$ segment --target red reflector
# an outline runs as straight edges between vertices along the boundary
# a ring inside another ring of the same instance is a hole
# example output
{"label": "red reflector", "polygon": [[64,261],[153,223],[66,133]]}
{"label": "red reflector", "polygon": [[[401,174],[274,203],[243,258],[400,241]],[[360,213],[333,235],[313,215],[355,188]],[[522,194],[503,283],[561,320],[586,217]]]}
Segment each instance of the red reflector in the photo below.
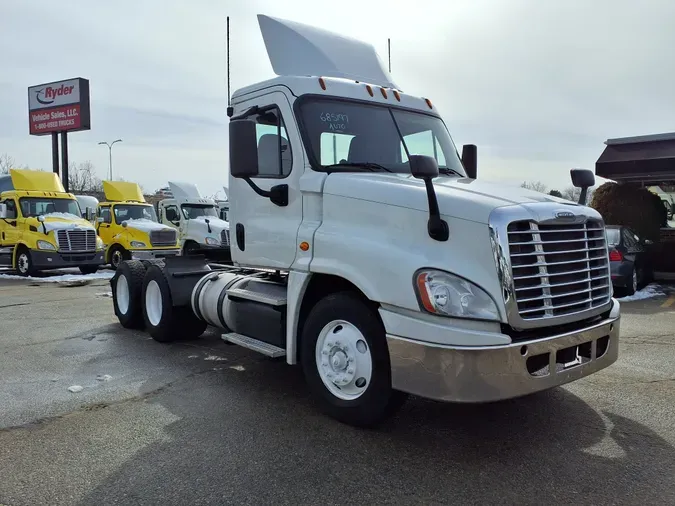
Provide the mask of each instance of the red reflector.
{"label": "red reflector", "polygon": [[612,250],[611,252],[610,250],[609,257],[610,261],[622,261],[623,257],[620,251],[616,250]]}

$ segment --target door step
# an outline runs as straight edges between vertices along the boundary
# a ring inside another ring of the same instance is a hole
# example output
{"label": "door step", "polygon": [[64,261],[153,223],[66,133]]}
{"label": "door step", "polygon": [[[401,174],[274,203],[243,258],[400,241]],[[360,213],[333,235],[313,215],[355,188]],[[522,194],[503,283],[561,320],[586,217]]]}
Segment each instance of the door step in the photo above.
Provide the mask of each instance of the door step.
{"label": "door step", "polygon": [[268,343],[237,333],[228,333],[221,336],[222,340],[247,348],[272,358],[282,357],[286,355],[286,351],[283,349]]}

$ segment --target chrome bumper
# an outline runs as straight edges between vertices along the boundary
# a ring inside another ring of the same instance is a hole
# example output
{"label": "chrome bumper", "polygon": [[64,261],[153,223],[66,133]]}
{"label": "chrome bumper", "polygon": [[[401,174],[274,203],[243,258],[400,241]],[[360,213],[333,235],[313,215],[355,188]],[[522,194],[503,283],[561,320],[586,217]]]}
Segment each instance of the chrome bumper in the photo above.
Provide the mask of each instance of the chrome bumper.
{"label": "chrome bumper", "polygon": [[167,257],[168,256],[174,256],[180,254],[180,249],[164,249],[162,250],[158,249],[156,250],[132,250],[130,251],[132,259],[137,260],[148,260]]}
{"label": "chrome bumper", "polygon": [[609,317],[603,321],[578,331],[536,340],[519,342],[506,345],[472,347],[468,346],[446,346],[422,342],[387,334],[391,362],[392,384],[396,389],[427,398],[444,401],[473,403],[495,401],[522,396],[571,382],[594,373],[614,363],[618,357],[620,325],[619,303],[613,299],[613,306]]}

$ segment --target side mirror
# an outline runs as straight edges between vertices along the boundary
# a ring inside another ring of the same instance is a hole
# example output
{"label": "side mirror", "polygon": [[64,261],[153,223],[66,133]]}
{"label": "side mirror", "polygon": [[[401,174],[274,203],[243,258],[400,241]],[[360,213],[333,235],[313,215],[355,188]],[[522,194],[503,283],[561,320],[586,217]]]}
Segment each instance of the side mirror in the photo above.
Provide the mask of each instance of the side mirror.
{"label": "side mirror", "polygon": [[437,162],[434,157],[423,155],[409,155],[409,161],[411,173],[415,178],[426,180],[431,180],[439,176],[439,170]]}
{"label": "side mirror", "polygon": [[578,203],[582,205],[586,205],[587,193],[587,189],[595,185],[595,177],[593,171],[586,169],[571,169],[570,172],[573,186],[581,189],[581,191]]}
{"label": "side mirror", "polygon": [[91,221],[93,218],[94,214],[92,208],[89,208],[89,207],[85,209],[84,217],[87,221]]}
{"label": "side mirror", "polygon": [[97,222],[100,223],[105,223],[105,218],[101,216],[100,215],[97,219]]}
{"label": "side mirror", "polygon": [[233,177],[238,178],[248,178],[257,176],[259,171],[258,166],[258,155],[257,140],[256,123],[247,119],[230,120],[229,129],[229,142],[230,172]]}
{"label": "side mirror", "polygon": [[472,179],[477,179],[477,146],[472,144],[465,144],[462,149],[462,162],[468,177]]}
{"label": "side mirror", "polygon": [[6,219],[7,217],[7,205],[3,203],[0,203],[0,219]]}
{"label": "side mirror", "polygon": [[433,239],[439,241],[447,241],[449,237],[449,227],[446,221],[441,218],[437,198],[433,184],[433,179],[439,175],[439,170],[437,162],[434,157],[422,155],[409,155],[409,161],[411,173],[415,178],[424,180],[428,201],[429,211],[429,215],[427,227],[429,236]]}

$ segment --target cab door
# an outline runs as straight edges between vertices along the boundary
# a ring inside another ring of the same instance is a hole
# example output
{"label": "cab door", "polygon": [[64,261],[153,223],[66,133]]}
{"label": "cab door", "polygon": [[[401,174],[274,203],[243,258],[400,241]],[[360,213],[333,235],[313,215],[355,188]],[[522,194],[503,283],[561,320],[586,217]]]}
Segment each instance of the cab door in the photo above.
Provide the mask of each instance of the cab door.
{"label": "cab door", "polygon": [[20,219],[16,202],[13,198],[8,198],[1,202],[7,206],[7,218],[0,220],[0,245],[5,246],[14,246],[19,241],[22,232]]}
{"label": "cab door", "polygon": [[111,226],[112,220],[112,210],[110,205],[103,206],[99,206],[97,213],[97,233],[107,247],[113,242],[112,238],[114,234],[113,230]]}
{"label": "cab door", "polygon": [[239,264],[270,268],[287,269],[293,264],[298,250],[297,235],[302,219],[302,197],[299,190],[299,180],[304,170],[305,161],[300,137],[289,102],[282,92],[273,92],[248,100],[237,107],[239,115],[257,105],[257,112],[249,115],[245,119],[255,122],[258,154],[258,174],[251,178],[252,183],[265,192],[278,185],[288,185],[288,205],[276,205],[270,198],[259,195],[246,180],[229,176],[230,212],[230,238],[233,260]]}

